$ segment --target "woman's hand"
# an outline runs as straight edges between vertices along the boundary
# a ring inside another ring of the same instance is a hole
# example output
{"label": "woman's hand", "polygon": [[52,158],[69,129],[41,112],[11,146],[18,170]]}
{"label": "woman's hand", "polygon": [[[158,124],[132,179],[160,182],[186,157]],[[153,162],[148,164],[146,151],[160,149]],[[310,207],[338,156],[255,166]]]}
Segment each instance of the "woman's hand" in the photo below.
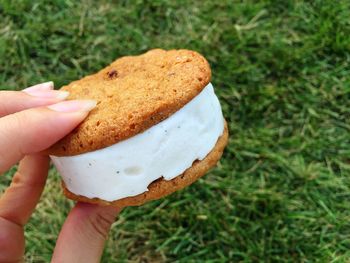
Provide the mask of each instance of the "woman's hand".
{"label": "woman's hand", "polygon": [[[0,91],[0,174],[6,171],[20,160],[19,166],[10,186],[0,198],[0,262],[23,262],[24,248],[24,235],[23,226],[27,223],[39,200],[46,181],[49,165],[49,158],[38,153],[49,147],[74,129],[88,114],[96,105],[94,101],[88,100],[75,100],[63,101],[69,94],[66,92],[53,90],[53,84],[49,82],[31,87],[22,91]],[[52,260],[54,262],[99,262],[105,241],[111,225],[119,211],[112,207],[103,207],[82,203],[78,203],[69,214],[58,238]]]}

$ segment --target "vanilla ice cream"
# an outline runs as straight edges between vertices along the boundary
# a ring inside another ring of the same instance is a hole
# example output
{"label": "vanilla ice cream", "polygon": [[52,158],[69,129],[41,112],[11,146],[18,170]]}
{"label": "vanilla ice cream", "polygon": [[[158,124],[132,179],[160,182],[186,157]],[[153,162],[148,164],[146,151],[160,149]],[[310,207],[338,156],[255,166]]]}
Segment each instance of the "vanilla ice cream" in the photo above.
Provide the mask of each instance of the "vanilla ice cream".
{"label": "vanilla ice cream", "polygon": [[123,141],[102,149],[78,155],[61,157],[51,156],[52,160],[63,179],[68,190],[77,195],[81,195],[90,198],[98,198],[108,201],[112,201],[140,194],[148,190],[149,184],[162,177],[166,180],[170,180],[181,174],[190,167],[195,160],[203,160],[214,147],[219,137],[224,133],[224,121],[220,104],[214,92],[213,86],[209,83],[198,95],[173,115],[143,132]]}

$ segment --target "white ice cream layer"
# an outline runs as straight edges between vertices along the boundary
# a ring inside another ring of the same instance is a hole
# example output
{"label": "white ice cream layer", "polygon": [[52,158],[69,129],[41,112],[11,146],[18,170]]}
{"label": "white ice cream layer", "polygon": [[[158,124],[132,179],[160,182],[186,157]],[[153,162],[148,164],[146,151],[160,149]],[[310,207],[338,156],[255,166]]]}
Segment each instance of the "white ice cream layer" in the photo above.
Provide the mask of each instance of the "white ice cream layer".
{"label": "white ice cream layer", "polygon": [[214,147],[218,139],[222,135],[224,128],[224,122],[220,105],[214,91],[213,86],[209,83],[202,92],[178,111],[163,121],[143,132],[123,141],[102,149],[74,156],[61,157],[50,156],[62,177],[67,187],[72,193],[92,198],[96,197],[104,200],[111,201],[140,194],[148,190],[149,184],[162,176],[165,180],[170,180],[183,173],[196,160],[202,160]]}

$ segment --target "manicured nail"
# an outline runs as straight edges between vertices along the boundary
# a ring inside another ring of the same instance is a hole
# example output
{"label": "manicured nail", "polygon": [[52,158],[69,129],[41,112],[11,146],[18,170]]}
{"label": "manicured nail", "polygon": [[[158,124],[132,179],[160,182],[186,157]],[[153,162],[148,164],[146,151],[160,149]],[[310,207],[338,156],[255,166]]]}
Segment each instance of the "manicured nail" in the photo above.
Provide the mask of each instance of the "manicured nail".
{"label": "manicured nail", "polygon": [[39,84],[29,87],[25,89],[22,90],[25,92],[31,91],[46,90],[50,90],[54,89],[54,83],[52,81],[48,81],[50,82],[47,82]]}
{"label": "manicured nail", "polygon": [[68,97],[69,96],[69,92],[65,91],[51,90],[24,90],[24,92],[32,96],[36,97],[52,99],[54,98],[57,99],[62,100]]}
{"label": "manicured nail", "polygon": [[60,112],[86,112],[90,111],[97,106],[97,102],[93,100],[67,100],[69,101],[65,101],[61,102],[48,106],[49,109]]}

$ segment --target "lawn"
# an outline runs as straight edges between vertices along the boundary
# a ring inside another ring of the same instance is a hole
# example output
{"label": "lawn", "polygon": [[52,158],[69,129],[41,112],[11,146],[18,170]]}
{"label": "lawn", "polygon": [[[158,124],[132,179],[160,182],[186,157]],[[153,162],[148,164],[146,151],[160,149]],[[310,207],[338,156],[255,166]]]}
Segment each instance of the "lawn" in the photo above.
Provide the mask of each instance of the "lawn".
{"label": "lawn", "polygon": [[[230,130],[230,142],[218,166],[193,185],[168,197],[137,208],[130,207],[124,210],[114,224],[101,262],[349,262],[350,256],[350,0],[317,0],[213,1],[209,0],[183,1],[73,1],[69,0],[33,1],[20,1],[0,0],[0,89],[20,89],[39,82],[53,80],[57,88],[83,76],[94,72],[121,56],[142,53],[149,49],[158,47],[166,49],[179,48],[193,49],[203,54],[211,64],[213,84],[220,99]],[[52,167],[45,191],[35,213],[26,228],[26,257],[28,262],[48,262],[61,226],[73,203],[63,197],[57,172]],[[9,184],[15,168],[0,178],[0,192]]]}

